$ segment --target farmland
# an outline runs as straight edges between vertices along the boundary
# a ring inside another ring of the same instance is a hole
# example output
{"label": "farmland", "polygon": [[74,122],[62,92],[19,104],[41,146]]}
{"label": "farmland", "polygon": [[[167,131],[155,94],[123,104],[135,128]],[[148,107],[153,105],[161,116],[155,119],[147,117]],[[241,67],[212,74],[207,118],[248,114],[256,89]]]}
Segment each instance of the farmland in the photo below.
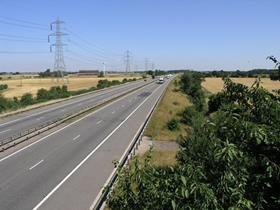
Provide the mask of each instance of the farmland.
{"label": "farmland", "polygon": [[[205,80],[202,84],[203,87],[208,91],[212,93],[216,93],[222,90],[223,88],[223,80],[220,78],[205,78]],[[261,85],[266,89],[271,92],[271,91],[276,89],[280,89],[280,82],[278,81],[273,81],[268,78],[261,78]],[[253,84],[256,79],[257,78],[231,78],[233,82],[240,83],[245,85],[249,87]]]}
{"label": "farmland", "polygon": [[34,95],[36,95],[38,89],[42,88],[46,89],[50,89],[50,87],[54,86],[58,86],[67,85],[69,90],[75,90],[86,89],[97,85],[98,81],[102,79],[115,80],[122,80],[125,78],[129,79],[136,78],[140,78],[138,74],[138,76],[128,75],[120,75],[116,76],[110,76],[101,78],[95,77],[72,77],[56,80],[58,79],[46,78],[36,78],[20,79],[18,78],[6,80],[1,81],[0,84],[7,84],[9,89],[2,91],[2,95],[8,98],[17,97],[19,97],[26,93],[30,93]]}

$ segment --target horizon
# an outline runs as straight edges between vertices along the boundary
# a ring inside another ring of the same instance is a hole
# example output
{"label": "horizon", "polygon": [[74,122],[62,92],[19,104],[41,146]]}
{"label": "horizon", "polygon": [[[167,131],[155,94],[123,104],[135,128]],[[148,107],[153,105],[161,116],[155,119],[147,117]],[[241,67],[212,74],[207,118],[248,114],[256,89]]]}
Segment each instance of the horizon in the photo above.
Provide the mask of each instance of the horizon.
{"label": "horizon", "polygon": [[147,57],[149,68],[166,70],[171,69],[194,69],[200,71],[210,71],[215,70],[234,71],[238,69],[242,71],[257,69],[274,69],[274,64],[266,59],[270,54],[280,58],[280,52],[276,45],[280,32],[276,25],[279,18],[278,10],[280,2],[275,0],[269,2],[261,0],[254,1],[250,0],[245,1],[239,0],[232,2],[219,0],[211,1],[161,1],[157,0],[151,1],[146,0],[136,1],[121,0],[117,2],[111,1],[88,1],[78,2],[62,0],[58,1],[39,2],[34,0],[16,1],[3,0],[1,9],[0,24],[2,31],[0,35],[0,72],[42,72],[49,68],[53,69],[54,53],[49,52],[48,36],[51,32],[49,28],[50,23],[58,17],[65,22],[64,31],[69,34],[62,38],[67,45],[64,50],[67,71],[78,71],[82,69],[95,69],[102,70],[104,61],[107,71],[125,71],[125,50],[131,51],[131,71],[144,71]]}

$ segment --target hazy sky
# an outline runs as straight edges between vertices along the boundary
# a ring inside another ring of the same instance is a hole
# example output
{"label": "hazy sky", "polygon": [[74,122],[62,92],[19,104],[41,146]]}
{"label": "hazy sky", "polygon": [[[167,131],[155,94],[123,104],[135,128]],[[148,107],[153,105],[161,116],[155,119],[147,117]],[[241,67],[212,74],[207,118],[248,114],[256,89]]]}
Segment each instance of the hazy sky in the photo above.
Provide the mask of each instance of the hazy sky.
{"label": "hazy sky", "polygon": [[64,27],[69,35],[63,38],[67,46],[65,50],[65,60],[68,70],[89,69],[102,69],[102,62],[107,63],[107,68],[111,70],[124,69],[124,55],[126,50],[130,50],[133,56],[132,69],[144,70],[144,58],[149,58],[150,63],[154,62],[156,68],[165,69],[188,69],[209,70],[215,69],[234,70],[238,69],[243,70],[255,68],[272,68],[273,64],[265,59],[269,54],[280,58],[280,15],[279,11],[280,5],[280,0],[129,0],[0,0],[0,71],[41,71],[53,66],[54,55],[49,52],[49,44],[46,39],[50,32],[49,25],[58,16],[66,23]]}

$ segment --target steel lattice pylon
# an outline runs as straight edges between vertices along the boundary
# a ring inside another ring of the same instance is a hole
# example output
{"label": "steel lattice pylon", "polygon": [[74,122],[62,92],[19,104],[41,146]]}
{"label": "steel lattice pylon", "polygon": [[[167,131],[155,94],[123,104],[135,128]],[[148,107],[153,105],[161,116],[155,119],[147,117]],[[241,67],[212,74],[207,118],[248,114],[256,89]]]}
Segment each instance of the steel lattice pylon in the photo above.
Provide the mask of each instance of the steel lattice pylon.
{"label": "steel lattice pylon", "polygon": [[51,23],[50,25],[51,31],[55,31],[53,33],[49,34],[48,39],[49,43],[50,41],[50,37],[53,36],[55,37],[55,43],[50,45],[50,50],[52,53],[52,48],[55,47],[55,51],[54,70],[60,75],[58,76],[63,77],[63,72],[65,72],[66,68],[65,61],[64,63],[64,58],[63,47],[67,45],[62,42],[62,36],[68,35],[67,34],[62,32],[61,29],[61,25],[64,24],[64,21],[60,21],[58,17],[57,20]]}

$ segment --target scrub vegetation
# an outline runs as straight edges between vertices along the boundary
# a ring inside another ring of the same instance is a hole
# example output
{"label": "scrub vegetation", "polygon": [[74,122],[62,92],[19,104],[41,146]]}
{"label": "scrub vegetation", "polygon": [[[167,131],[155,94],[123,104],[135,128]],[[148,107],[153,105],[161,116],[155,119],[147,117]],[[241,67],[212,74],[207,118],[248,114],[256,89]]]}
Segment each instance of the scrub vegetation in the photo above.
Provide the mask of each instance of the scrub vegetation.
{"label": "scrub vegetation", "polygon": [[188,132],[179,138],[180,150],[177,155],[177,162],[173,165],[157,165],[153,163],[152,153],[148,153],[143,161],[136,159],[128,166],[120,170],[118,180],[108,200],[108,208],[113,209],[243,209],[279,209],[280,205],[280,126],[280,90],[272,94],[261,86],[260,80],[256,80],[253,86],[249,87],[241,84],[235,83],[228,78],[224,78],[224,87],[222,91],[210,97],[207,104],[202,92],[201,82],[204,80],[198,74],[187,72],[180,78],[180,89],[185,92],[194,104],[183,111],[180,122],[189,126]]}
{"label": "scrub vegetation", "polygon": [[39,78],[34,75],[32,75],[36,78],[27,78],[32,76],[21,75],[12,75],[8,77],[0,76],[4,78],[0,82],[2,84],[7,84],[8,88],[1,94],[7,98],[20,97],[26,93],[31,93],[35,97],[39,89],[43,88],[48,90],[54,86],[58,86],[62,87],[63,85],[67,86],[69,91],[78,91],[91,88],[97,86],[99,80],[104,80],[105,79],[109,81],[116,80],[121,81],[125,78],[130,79],[136,78],[137,79],[141,78],[141,75],[126,75],[106,76],[102,78],[91,76],[72,76],[61,78],[49,78],[51,77],[43,78]]}
{"label": "scrub vegetation", "polygon": [[125,77],[122,81],[116,80],[111,80],[111,81],[106,79],[102,80],[99,80],[96,87],[92,87],[87,89],[82,89],[75,91],[69,91],[67,86],[66,85],[60,86],[55,86],[50,88],[49,90],[42,88],[37,91],[36,97],[34,97],[31,93],[27,93],[23,94],[20,98],[16,97],[12,98],[14,99],[7,98],[0,94],[0,113],[4,112],[5,111],[15,110],[21,108],[38,103],[49,101],[49,100],[65,98],[97,90],[112,86],[122,84],[133,81],[136,81],[136,78],[130,79],[126,79]]}
{"label": "scrub vegetation", "polygon": [[153,140],[174,141],[185,131],[186,126],[179,124],[180,118],[179,113],[186,107],[190,105],[189,101],[185,94],[181,91],[179,83],[180,79],[177,77],[171,81],[166,90],[166,91],[161,100],[146,129],[144,134],[147,136],[152,137]]}

